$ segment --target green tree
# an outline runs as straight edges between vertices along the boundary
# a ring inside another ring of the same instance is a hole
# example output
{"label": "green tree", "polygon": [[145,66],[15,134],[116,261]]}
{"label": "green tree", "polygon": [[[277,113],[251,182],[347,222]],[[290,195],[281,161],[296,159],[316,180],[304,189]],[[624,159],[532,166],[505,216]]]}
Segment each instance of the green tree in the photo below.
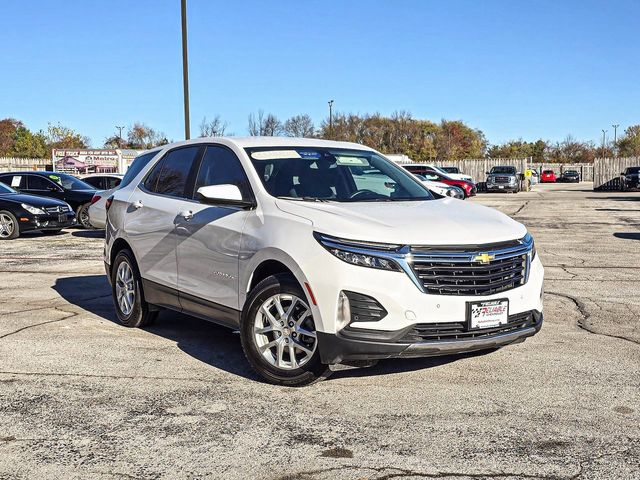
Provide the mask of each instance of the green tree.
{"label": "green tree", "polygon": [[629,157],[636,156],[640,157],[640,125],[634,125],[627,128],[624,135],[618,142],[618,148],[620,156]]}
{"label": "green tree", "polygon": [[46,134],[47,144],[49,148],[68,149],[83,149],[88,148],[90,142],[88,137],[84,136],[70,128],[64,126],[59,123],[55,124],[49,123],[48,125]]}
{"label": "green tree", "polygon": [[13,156],[31,158],[48,158],[51,152],[47,145],[45,136],[43,132],[32,133],[27,127],[19,126],[16,131],[14,137]]}
{"label": "green tree", "polygon": [[15,150],[15,136],[16,132],[19,127],[25,127],[21,121],[11,118],[6,118],[1,120],[0,121],[0,156],[12,156]]}

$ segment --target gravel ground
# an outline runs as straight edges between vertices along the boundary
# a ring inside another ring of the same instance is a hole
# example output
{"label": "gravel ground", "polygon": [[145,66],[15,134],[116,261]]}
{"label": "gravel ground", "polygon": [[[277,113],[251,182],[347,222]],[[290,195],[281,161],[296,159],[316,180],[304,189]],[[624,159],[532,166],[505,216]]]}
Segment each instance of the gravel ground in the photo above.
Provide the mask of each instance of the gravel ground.
{"label": "gravel ground", "polygon": [[130,330],[117,324],[101,262],[102,233],[72,229],[52,238],[33,235],[0,244],[0,479],[29,478],[47,479],[188,478],[342,479],[443,478],[452,479],[505,478],[591,479],[640,478],[640,193],[593,193],[590,184],[540,185],[532,193],[479,195],[471,201],[493,206],[525,223],[532,232],[546,270],[545,323],[541,333],[521,344],[483,355],[385,361],[372,368],[337,372],[327,381],[300,390],[261,384],[245,362],[236,333],[177,313],[163,312],[155,326],[142,330]]}

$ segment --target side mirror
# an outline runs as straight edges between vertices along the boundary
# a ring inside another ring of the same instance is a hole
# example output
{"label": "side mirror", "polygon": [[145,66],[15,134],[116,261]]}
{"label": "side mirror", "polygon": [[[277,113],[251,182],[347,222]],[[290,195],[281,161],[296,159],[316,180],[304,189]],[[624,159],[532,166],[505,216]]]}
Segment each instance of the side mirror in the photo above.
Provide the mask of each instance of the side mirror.
{"label": "side mirror", "polygon": [[255,202],[251,201],[243,200],[242,195],[238,186],[230,184],[224,184],[222,185],[217,185],[205,186],[198,188],[196,195],[197,199],[205,203],[213,205],[224,205],[235,206],[243,208],[251,208],[255,207]]}
{"label": "side mirror", "polygon": [[487,171],[484,173],[488,175],[491,173],[488,171]]}

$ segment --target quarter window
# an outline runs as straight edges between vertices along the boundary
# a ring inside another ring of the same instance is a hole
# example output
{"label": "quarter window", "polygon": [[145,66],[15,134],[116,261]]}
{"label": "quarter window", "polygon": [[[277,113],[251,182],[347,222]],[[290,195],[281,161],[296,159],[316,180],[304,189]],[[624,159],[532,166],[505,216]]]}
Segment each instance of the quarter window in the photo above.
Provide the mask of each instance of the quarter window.
{"label": "quarter window", "polygon": [[239,188],[244,201],[252,198],[251,191],[247,177],[243,168],[240,162],[234,153],[226,148],[217,146],[207,146],[205,154],[199,169],[194,192],[204,186],[233,184]]}

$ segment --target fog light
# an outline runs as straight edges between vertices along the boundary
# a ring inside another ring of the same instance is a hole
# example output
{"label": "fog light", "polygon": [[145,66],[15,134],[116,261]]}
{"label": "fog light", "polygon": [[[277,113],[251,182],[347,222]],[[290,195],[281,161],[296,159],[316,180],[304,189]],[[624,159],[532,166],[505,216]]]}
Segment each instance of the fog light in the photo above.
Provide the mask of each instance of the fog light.
{"label": "fog light", "polygon": [[336,323],[336,333],[344,328],[350,323],[351,317],[351,312],[350,303],[348,298],[342,290],[339,294],[337,310]]}

